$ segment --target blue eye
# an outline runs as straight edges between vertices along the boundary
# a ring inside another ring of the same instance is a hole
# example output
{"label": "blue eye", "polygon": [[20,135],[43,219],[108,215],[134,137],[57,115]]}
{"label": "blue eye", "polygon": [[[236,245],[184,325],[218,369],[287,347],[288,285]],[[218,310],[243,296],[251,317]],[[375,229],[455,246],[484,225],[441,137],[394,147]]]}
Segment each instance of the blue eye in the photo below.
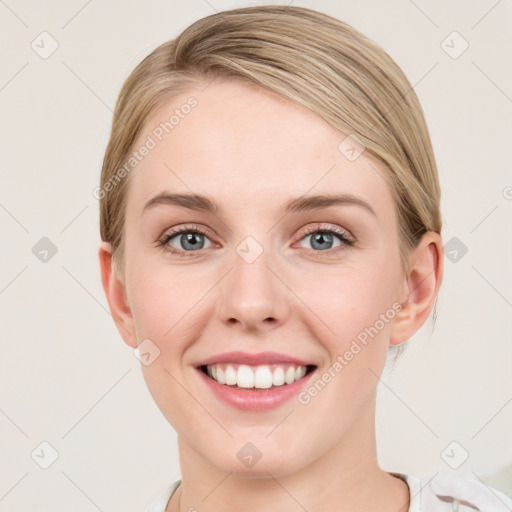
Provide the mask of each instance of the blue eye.
{"label": "blue eye", "polygon": [[[165,250],[182,257],[193,256],[195,252],[211,247],[213,244],[207,236],[205,231],[201,227],[194,225],[189,226],[183,226],[173,229],[165,234],[158,242],[158,246],[161,246]],[[319,224],[316,226],[309,228],[299,241],[311,239],[311,247],[304,247],[317,253],[329,252],[329,254],[338,252],[348,246],[352,246],[355,242],[349,237],[345,231],[333,226],[326,228]],[[336,240],[338,240],[338,244],[336,246]]]}
{"label": "blue eye", "polygon": [[[332,249],[336,249],[343,246],[349,246],[353,245],[353,241],[347,237],[346,233],[338,228],[330,227],[332,228],[323,228],[319,225],[316,227],[311,228],[307,231],[306,235],[301,238],[301,241],[310,238],[312,249],[318,252],[323,252]],[[338,246],[333,247],[333,244],[337,238],[339,242]]]}
{"label": "blue eye", "polygon": [[[173,253],[183,256],[193,255],[192,253],[201,249],[205,248],[205,240],[209,240],[203,230],[196,226],[190,227],[184,226],[171,231],[170,233],[165,234],[158,244]],[[174,242],[179,246],[177,247],[170,243]]]}

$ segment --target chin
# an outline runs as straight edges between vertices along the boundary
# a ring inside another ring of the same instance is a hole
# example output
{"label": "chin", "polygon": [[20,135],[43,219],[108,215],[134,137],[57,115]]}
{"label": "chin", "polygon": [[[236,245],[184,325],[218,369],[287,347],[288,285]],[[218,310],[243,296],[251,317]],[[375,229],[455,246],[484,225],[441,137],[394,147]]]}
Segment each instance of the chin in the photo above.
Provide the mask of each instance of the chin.
{"label": "chin", "polygon": [[[205,458],[220,471],[241,477],[256,478],[283,477],[300,470],[303,466],[308,465],[307,454],[303,452],[294,454],[294,449],[291,444],[289,446],[276,438],[271,442],[267,439],[258,440],[257,436],[249,437],[244,436],[240,438],[232,439],[227,443],[212,443],[205,447],[195,447],[198,453],[202,453]],[[211,450],[212,445],[223,448]]]}
{"label": "chin", "polygon": [[247,467],[237,459],[232,459],[221,465],[217,465],[218,469],[225,473],[230,473],[234,476],[246,478],[259,478],[282,477],[293,473],[300,468],[295,466],[294,461],[288,460],[284,461],[278,457],[274,458],[269,458],[264,456],[250,467]]}

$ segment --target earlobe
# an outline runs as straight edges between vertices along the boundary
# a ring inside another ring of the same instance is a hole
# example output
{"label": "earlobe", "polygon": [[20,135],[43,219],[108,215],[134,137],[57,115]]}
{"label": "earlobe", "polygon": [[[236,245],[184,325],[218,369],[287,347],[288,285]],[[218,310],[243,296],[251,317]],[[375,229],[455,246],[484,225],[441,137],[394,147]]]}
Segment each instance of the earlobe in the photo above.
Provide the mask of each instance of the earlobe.
{"label": "earlobe", "polygon": [[102,284],[109,306],[110,311],[117,328],[123,339],[127,344],[133,348],[137,348],[137,342],[135,333],[133,317],[127,299],[125,285],[116,274],[113,263],[111,244],[107,242],[101,242],[99,249],[99,256]]}
{"label": "earlobe", "polygon": [[442,241],[441,236],[437,233],[430,231],[424,234],[418,245],[411,255],[411,263],[409,271],[405,277],[402,288],[403,294],[399,297],[402,308],[393,321],[391,329],[390,345],[398,345],[410,339],[422,326],[428,318],[433,308],[442,279],[444,269]]}

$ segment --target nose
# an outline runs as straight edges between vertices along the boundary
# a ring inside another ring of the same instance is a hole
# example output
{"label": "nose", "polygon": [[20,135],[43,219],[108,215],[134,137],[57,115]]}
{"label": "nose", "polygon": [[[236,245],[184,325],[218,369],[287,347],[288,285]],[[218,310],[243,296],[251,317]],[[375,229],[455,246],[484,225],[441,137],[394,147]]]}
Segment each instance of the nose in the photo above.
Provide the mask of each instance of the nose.
{"label": "nose", "polygon": [[218,312],[222,321],[227,324],[236,325],[243,330],[255,333],[271,330],[283,324],[289,315],[290,305],[290,293],[276,269],[276,264],[270,263],[265,251],[254,261],[246,260],[238,254],[234,255],[232,269],[220,284],[220,299],[218,303]]}

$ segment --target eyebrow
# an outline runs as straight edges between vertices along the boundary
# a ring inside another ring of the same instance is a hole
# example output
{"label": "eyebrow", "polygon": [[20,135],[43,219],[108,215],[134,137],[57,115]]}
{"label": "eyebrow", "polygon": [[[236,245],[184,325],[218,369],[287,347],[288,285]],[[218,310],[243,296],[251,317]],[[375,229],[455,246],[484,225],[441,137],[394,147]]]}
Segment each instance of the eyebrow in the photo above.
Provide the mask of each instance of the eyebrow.
{"label": "eyebrow", "polygon": [[[364,200],[351,194],[329,195],[323,195],[303,196],[289,200],[284,205],[282,209],[282,213],[311,211],[339,205],[354,205],[362,207],[375,216],[376,214],[372,207]],[[166,192],[162,192],[148,201],[143,208],[143,213],[147,210],[160,205],[171,205],[178,206],[192,210],[197,211],[218,214],[221,210],[218,204],[212,199],[206,196],[197,194],[179,194]]]}

